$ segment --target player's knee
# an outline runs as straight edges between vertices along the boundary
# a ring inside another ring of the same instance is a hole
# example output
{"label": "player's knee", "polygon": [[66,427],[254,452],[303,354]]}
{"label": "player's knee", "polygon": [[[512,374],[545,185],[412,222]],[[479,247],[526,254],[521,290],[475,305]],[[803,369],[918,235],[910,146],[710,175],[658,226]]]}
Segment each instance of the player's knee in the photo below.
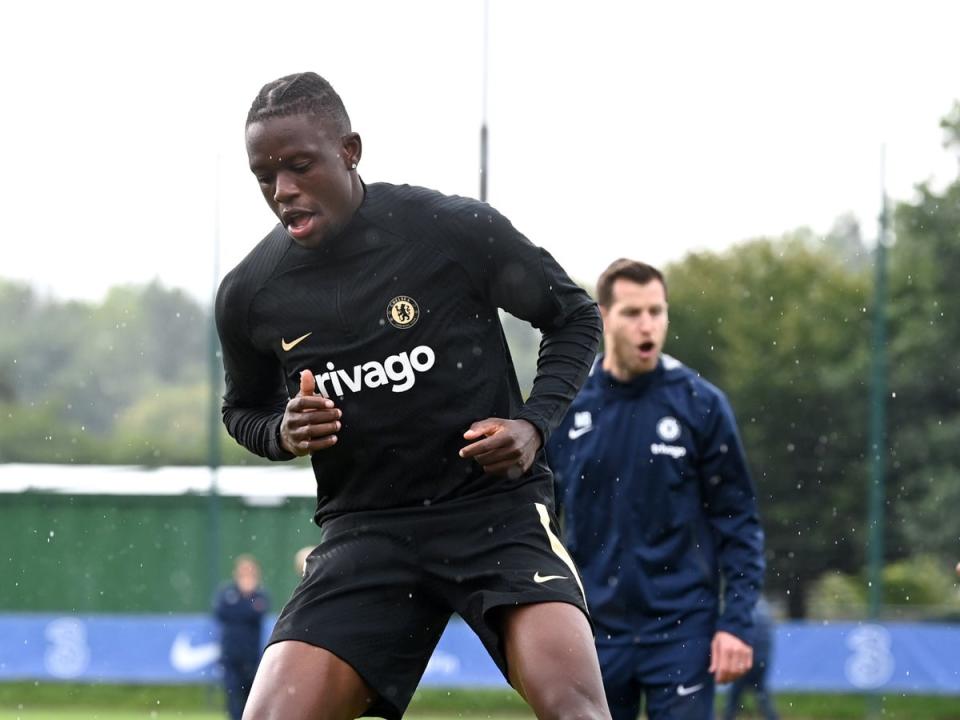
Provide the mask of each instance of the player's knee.
{"label": "player's knee", "polygon": [[538,720],[610,720],[610,714],[604,697],[591,694],[575,687],[558,687],[544,694],[536,709]]}

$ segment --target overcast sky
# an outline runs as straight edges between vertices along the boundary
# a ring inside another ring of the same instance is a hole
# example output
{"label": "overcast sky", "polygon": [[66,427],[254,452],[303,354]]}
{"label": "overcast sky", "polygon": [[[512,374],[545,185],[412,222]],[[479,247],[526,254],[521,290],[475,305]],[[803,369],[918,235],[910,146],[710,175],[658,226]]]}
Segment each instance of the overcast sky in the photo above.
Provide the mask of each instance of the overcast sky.
{"label": "overcast sky", "polygon": [[[956,177],[957,159],[943,149],[939,122],[960,96],[957,38],[960,4],[949,0],[897,2],[647,2],[490,0],[487,110],[491,143],[488,199],[531,239],[553,253],[575,278],[591,282],[610,260],[625,255],[663,265],[693,249],[721,249],[749,237],[780,234],[804,224],[824,233],[840,213],[854,212],[868,236],[874,236],[881,188],[881,146],[886,143],[886,187],[895,199],[910,199],[918,181],[946,182]],[[158,279],[207,301],[215,283],[275,224],[246,165],[242,128],[249,104],[262,84],[284,74],[313,69],[328,78],[340,93],[365,144],[360,174],[367,181],[407,182],[474,197],[478,194],[479,129],[483,108],[483,0],[308,2],[44,2],[5,3],[0,22],[0,74],[3,105],[0,187],[0,277],[24,279],[53,296],[101,299],[109,286]],[[219,233],[220,247],[215,271],[214,237]]]}

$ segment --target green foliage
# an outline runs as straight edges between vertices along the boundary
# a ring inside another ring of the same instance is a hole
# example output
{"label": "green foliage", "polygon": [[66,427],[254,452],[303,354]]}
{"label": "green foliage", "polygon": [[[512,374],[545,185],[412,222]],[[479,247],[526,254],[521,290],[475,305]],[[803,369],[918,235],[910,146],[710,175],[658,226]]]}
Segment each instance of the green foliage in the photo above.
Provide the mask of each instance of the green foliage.
{"label": "green foliage", "polygon": [[[103,303],[63,302],[41,297],[24,284],[0,281],[0,409],[7,421],[0,436],[0,461],[41,462],[146,462],[149,458],[170,457],[172,462],[202,463],[205,455],[203,424],[207,411],[203,402],[184,403],[183,393],[208,394],[202,385],[207,375],[206,342],[210,314],[181,291],[165,289],[156,282],[141,288],[125,287],[111,289]],[[157,401],[161,407],[152,412],[158,422],[148,429],[143,422],[136,425],[140,438],[134,438],[124,422],[139,420],[145,411],[132,408]],[[169,418],[170,403],[178,404],[179,418]],[[188,442],[185,437],[187,425],[194,430]]]}
{"label": "green foliage", "polygon": [[744,243],[722,254],[697,254],[669,267],[671,334],[667,349],[726,392],[737,414],[757,487],[768,546],[768,586],[789,596],[792,616],[802,615],[805,586],[826,567],[854,570],[862,559],[860,504],[863,484],[865,393],[862,379],[867,359],[866,276],[849,269],[832,249],[805,230],[782,238]]}
{"label": "green foliage", "polygon": [[540,340],[540,333],[526,322],[504,312],[501,317],[510,352],[515,366],[519,385],[525,398],[529,394],[536,371]]}
{"label": "green foliage", "polygon": [[960,101],[955,101],[951,110],[942,120],[940,124],[945,134],[945,146],[955,148],[960,147]]}
{"label": "green foliage", "polygon": [[883,572],[884,592],[884,601],[885,605],[938,607],[946,609],[960,609],[960,597],[953,565],[930,556],[922,555],[893,563],[885,567]]}
{"label": "green foliage", "polygon": [[[927,555],[919,555],[886,565],[882,571],[884,615],[903,619],[945,619],[960,616],[960,585],[957,581],[952,563]],[[810,617],[829,620],[858,619],[866,617],[868,583],[865,571],[855,575],[832,571],[823,574],[812,583],[809,592]]]}
{"label": "green foliage", "polygon": [[861,578],[836,571],[830,571],[823,574],[812,583],[809,592],[809,608],[811,617],[819,619],[832,620],[857,619],[865,617],[867,612],[867,603],[866,586]]}
{"label": "green foliage", "polygon": [[[960,518],[949,510],[960,498],[960,357],[956,352],[960,344],[960,298],[955,281],[960,274],[960,179],[938,194],[926,185],[918,186],[916,202],[900,204],[895,215],[896,243],[891,251],[890,370],[890,492],[892,496],[888,543],[894,558],[923,552],[941,555],[955,554],[960,538]],[[960,105],[956,106],[950,123],[957,143]]]}
{"label": "green foliage", "polygon": [[110,452],[108,441],[87,431],[85,426],[59,418],[56,407],[48,401],[40,405],[6,402],[0,404],[0,414],[3,429],[0,433],[0,462],[35,462],[39,461],[55,463],[89,463],[102,462]]}
{"label": "green foliage", "polygon": [[[119,413],[110,445],[109,461],[113,462],[151,466],[204,464],[208,450],[210,390],[204,382],[183,386],[171,384],[139,399]],[[214,430],[217,434],[222,464],[265,464],[271,462],[252,454],[230,437],[218,418]]]}

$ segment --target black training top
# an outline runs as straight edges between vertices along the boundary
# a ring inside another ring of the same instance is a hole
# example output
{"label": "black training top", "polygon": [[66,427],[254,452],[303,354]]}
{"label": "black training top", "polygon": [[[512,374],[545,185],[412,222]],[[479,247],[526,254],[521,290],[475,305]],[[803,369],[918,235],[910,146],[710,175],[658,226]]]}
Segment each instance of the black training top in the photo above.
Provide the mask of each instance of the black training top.
{"label": "black training top", "polygon": [[[486,475],[475,461],[461,459],[457,452],[468,443],[461,436],[473,422],[489,417],[524,418],[536,426],[545,440],[560,421],[587,374],[598,345],[601,326],[596,306],[547,252],[533,245],[497,212],[484,203],[416,187],[378,183],[367,186],[363,203],[343,231],[316,249],[303,249],[278,224],[222,282],[215,305],[226,374],[223,418],[230,435],[254,453],[277,460],[293,458],[279,445],[279,428],[286,401],[299,391],[299,372],[313,370],[319,390],[343,410],[337,445],[311,455],[317,482],[317,524],[344,512],[425,505],[524,488],[532,498],[552,506],[552,478],[541,451],[525,476],[513,478]],[[523,402],[496,308],[502,308],[542,330],[537,376],[527,403]]]}

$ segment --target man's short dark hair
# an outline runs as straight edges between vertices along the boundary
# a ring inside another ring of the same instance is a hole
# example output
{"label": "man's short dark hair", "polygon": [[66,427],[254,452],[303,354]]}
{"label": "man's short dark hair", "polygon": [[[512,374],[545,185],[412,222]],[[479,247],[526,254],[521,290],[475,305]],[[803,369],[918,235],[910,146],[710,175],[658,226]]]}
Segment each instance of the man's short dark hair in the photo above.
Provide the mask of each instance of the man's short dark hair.
{"label": "man's short dark hair", "polygon": [[596,290],[598,304],[603,307],[610,307],[613,301],[613,286],[616,280],[621,278],[642,285],[657,280],[663,285],[665,298],[667,290],[666,282],[662,273],[654,267],[645,263],[625,258],[620,258],[609,265],[599,277]]}
{"label": "man's short dark hair", "polygon": [[313,72],[306,72],[285,76],[264,85],[253,102],[247,116],[246,125],[271,118],[301,114],[308,114],[316,116],[327,122],[342,136],[351,132],[351,122],[340,97],[327,80]]}

